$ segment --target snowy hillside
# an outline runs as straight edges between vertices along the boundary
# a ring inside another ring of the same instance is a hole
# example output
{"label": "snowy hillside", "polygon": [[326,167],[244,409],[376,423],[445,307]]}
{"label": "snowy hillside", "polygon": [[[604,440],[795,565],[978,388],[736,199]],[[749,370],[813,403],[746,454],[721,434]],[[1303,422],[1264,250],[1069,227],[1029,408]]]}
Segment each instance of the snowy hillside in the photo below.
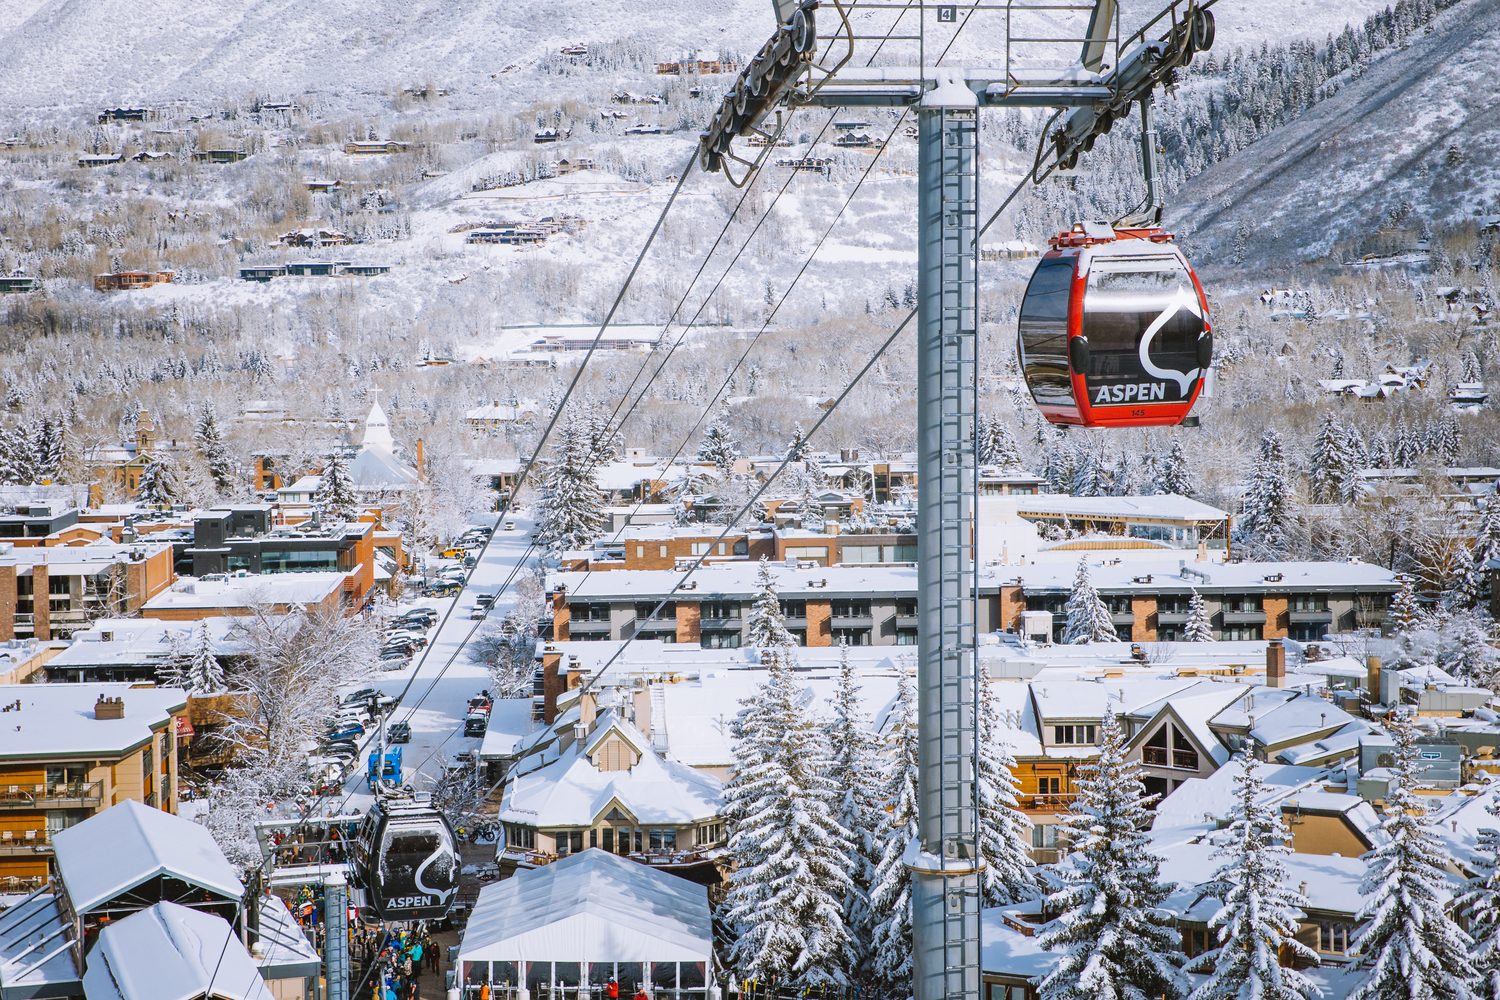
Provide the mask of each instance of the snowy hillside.
{"label": "snowy hillside", "polygon": [[1401,216],[1451,223],[1463,217],[1496,211],[1494,200],[1500,193],[1500,85],[1492,70],[1500,54],[1500,0],[1469,0],[1442,14],[1425,33],[1413,34],[1406,48],[1385,55],[1331,99],[1321,102],[1294,122],[1203,173],[1178,192],[1170,209],[1170,222],[1194,242],[1203,261],[1279,258],[1308,260],[1325,256],[1339,243],[1358,251],[1358,241],[1385,223],[1402,221]]}
{"label": "snowy hillside", "polygon": [[[571,43],[625,40],[654,48],[666,59],[699,49],[711,58],[723,49],[747,55],[765,39],[771,22],[770,0],[698,0],[663,8],[618,0],[541,0],[523,5],[503,0],[336,0],[312,6],[284,0],[161,0],[143,18],[141,6],[123,0],[12,0],[0,5],[0,51],[26,54],[26,58],[0,60],[0,107],[12,108],[242,96],[248,91],[273,97],[306,93],[379,93],[428,80],[456,91],[455,100],[474,106],[507,99],[500,72]],[[1217,7],[1220,47],[1308,37],[1318,39],[1385,6],[1384,0],[1358,0],[1334,5],[1306,0],[1229,0]],[[1121,22],[1127,32],[1160,9],[1157,0],[1127,0]],[[1004,47],[991,38],[973,40],[997,53]]]}

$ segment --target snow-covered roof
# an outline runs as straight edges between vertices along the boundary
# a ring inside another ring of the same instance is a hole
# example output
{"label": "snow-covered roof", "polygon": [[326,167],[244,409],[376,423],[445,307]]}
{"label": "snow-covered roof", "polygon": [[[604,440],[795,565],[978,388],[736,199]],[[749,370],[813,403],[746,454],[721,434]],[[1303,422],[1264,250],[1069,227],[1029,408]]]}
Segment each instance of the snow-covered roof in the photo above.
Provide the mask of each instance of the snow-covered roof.
{"label": "snow-covered roof", "polygon": [[[668,823],[684,825],[719,815],[723,807],[723,790],[720,780],[691,767],[647,751],[630,770],[600,771],[582,751],[583,747],[576,741],[540,768],[518,775],[506,784],[499,812],[499,820],[543,827],[582,827],[592,825],[612,802],[617,802],[641,824]],[[635,745],[649,747],[650,741],[637,730],[632,741]],[[634,728],[628,721],[616,720],[612,725]]]}
{"label": "snow-covered roof", "polygon": [[305,935],[303,929],[280,896],[270,894],[260,897],[257,908],[259,923],[257,930],[261,953],[256,959],[266,979],[300,978],[320,973],[322,958]]}
{"label": "snow-covered roof", "polygon": [[1227,512],[1184,496],[1169,494],[1147,496],[1099,497],[1072,496],[1061,494],[1035,494],[1016,498],[1017,509],[1022,515],[1064,514],[1070,516],[1112,519],[1132,519],[1188,521],[1220,521],[1229,517]]}
{"label": "snow-covered roof", "polygon": [[459,961],[711,962],[713,934],[706,887],[597,849],[589,850],[483,887],[467,923],[459,949]]}
{"label": "snow-covered roof", "polygon": [[355,458],[348,463],[347,471],[351,484],[358,489],[402,489],[416,482],[419,477],[418,472],[400,460],[388,448],[366,444]]}
{"label": "snow-covered roof", "polygon": [[[151,740],[153,730],[169,723],[172,713],[185,708],[187,696],[184,690],[171,688],[135,687],[126,683],[57,683],[0,685],[0,703],[21,702],[21,709],[6,716],[6,724],[0,727],[0,759],[53,758],[62,756],[117,755]],[[95,705],[101,696],[123,699],[124,715],[121,719],[95,719]]]}
{"label": "snow-covered roof", "polygon": [[[1367,867],[1362,859],[1295,853],[1279,858],[1286,870],[1285,888],[1302,891],[1309,904],[1306,909],[1353,917],[1363,903],[1359,888]],[[1181,844],[1161,855],[1160,876],[1162,883],[1174,883],[1176,887],[1163,905],[1182,919],[1204,923],[1211,918],[1222,903],[1211,896],[1196,902],[1200,886],[1210,881],[1224,859],[1214,856],[1218,848],[1212,843]]]}
{"label": "snow-covered roof", "polygon": [[260,604],[278,606],[295,604],[316,605],[344,586],[347,574],[340,572],[311,572],[250,575],[215,581],[181,578],[170,588],[158,594],[146,603],[143,611],[146,616],[178,610],[189,610],[250,607]]}
{"label": "snow-covered roof", "polygon": [[[199,626],[199,622],[141,618],[137,619],[103,619],[94,621],[87,630],[74,632],[72,643],[48,660],[49,667],[54,669],[77,666],[146,664],[164,661],[171,651],[171,637],[175,635],[185,650]],[[217,654],[227,654],[241,651],[243,644],[230,638],[230,632],[237,619],[229,616],[203,618]]]}
{"label": "snow-covered roof", "polygon": [[50,892],[38,892],[0,913],[0,985],[9,996],[49,996],[76,995],[77,989],[56,989],[60,985],[67,984],[76,987],[81,978],[73,960],[73,948],[68,932],[73,926],[58,897]]}
{"label": "snow-covered roof", "polygon": [[[1207,777],[1194,777],[1183,780],[1176,789],[1158,803],[1155,809],[1152,830],[1157,831],[1206,823],[1211,831],[1219,821],[1228,820],[1236,807],[1237,797],[1236,782],[1244,767],[1243,758],[1229,760]],[[1331,776],[1329,769],[1278,764],[1261,764],[1258,771],[1264,787],[1262,803],[1276,803],[1295,796],[1302,790],[1318,787]]]}
{"label": "snow-covered roof", "polygon": [[1034,708],[1043,725],[1070,720],[1102,720],[1107,712],[1139,714],[1143,707],[1156,704],[1173,695],[1195,687],[1202,682],[1197,677],[1128,677],[1102,679],[1098,682],[1060,679],[1056,680],[1039,676],[1031,684]]}
{"label": "snow-covered roof", "polygon": [[1148,720],[1169,708],[1190,732],[1199,745],[1212,755],[1216,764],[1221,765],[1229,759],[1229,751],[1218,739],[1209,726],[1209,721],[1226,707],[1249,694],[1248,687],[1203,680],[1192,686],[1174,693],[1158,701],[1133,709],[1130,714]]}
{"label": "snow-covered roof", "polygon": [[[1264,562],[1219,563],[1185,561],[1185,573],[1179,569],[1189,552],[1154,550],[1119,550],[1087,558],[1091,581],[1098,590],[1182,593],[1195,589],[1201,592],[1340,590],[1395,590],[1398,584],[1393,572],[1373,564],[1348,561]],[[1020,581],[1027,592],[1046,591],[1071,592],[1077,572],[1077,553],[1063,552],[1023,567],[1003,566],[990,570],[1000,582]],[[988,573],[981,573],[980,588],[986,588]]]}
{"label": "snow-covered roof", "polygon": [[[883,568],[873,565],[853,567],[819,567],[809,570],[789,570],[782,567],[772,571],[781,597],[824,596],[838,594],[915,593],[917,572],[913,569]],[[559,583],[567,585],[569,598],[600,600],[613,598],[634,599],[666,594],[685,578],[685,573],[674,570],[616,570],[603,573],[568,572],[548,574],[548,586]],[[711,595],[747,596],[760,592],[755,582],[759,564],[747,560],[742,562],[708,563],[695,572],[687,580],[694,589],[677,592],[682,600],[700,600]],[[837,542],[836,536],[818,536],[828,538],[827,544],[831,546]]]}
{"label": "snow-covered roof", "polygon": [[513,699],[498,699],[493,702],[489,715],[486,731],[480,750],[480,757],[487,760],[502,759],[513,755],[519,748],[524,737],[541,726],[532,719],[533,703],[530,697]]}
{"label": "snow-covered roof", "polygon": [[205,826],[128,799],[52,836],[56,863],[75,912],[82,914],[156,875],[167,874],[230,899],[239,900],[244,890],[235,872]]}
{"label": "snow-covered roof", "polygon": [[1248,698],[1226,708],[1212,720],[1216,725],[1233,729],[1246,729],[1249,736],[1263,746],[1269,747],[1310,742],[1315,737],[1331,736],[1356,719],[1330,702],[1300,690],[1256,686]]}
{"label": "snow-covered roof", "polygon": [[208,994],[228,1000],[274,1000],[257,967],[229,923],[221,917],[168,902],[162,902],[104,926],[90,952],[83,983],[88,1000],[188,1000]]}

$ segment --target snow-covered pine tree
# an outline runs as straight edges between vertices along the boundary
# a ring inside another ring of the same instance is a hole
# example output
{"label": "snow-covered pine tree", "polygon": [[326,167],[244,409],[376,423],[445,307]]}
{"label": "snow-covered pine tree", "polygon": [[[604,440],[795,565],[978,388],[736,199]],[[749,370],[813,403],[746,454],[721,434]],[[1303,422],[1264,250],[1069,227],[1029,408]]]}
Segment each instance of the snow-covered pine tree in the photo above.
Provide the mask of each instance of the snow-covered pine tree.
{"label": "snow-covered pine tree", "polygon": [[1154,485],[1156,494],[1174,494],[1184,496],[1192,496],[1193,490],[1188,472],[1187,461],[1180,441],[1174,437],[1172,446],[1159,463]]}
{"label": "snow-covered pine tree", "polygon": [[1399,589],[1392,599],[1387,616],[1398,634],[1407,632],[1422,622],[1428,616],[1419,603],[1410,578],[1401,580]]}
{"label": "snow-covered pine tree", "polygon": [[1483,567],[1488,561],[1500,559],[1500,504],[1497,500],[1499,493],[1485,501],[1476,530],[1476,537],[1474,547],[1474,561],[1477,567]]}
{"label": "snow-covered pine tree", "polygon": [[1238,531],[1242,542],[1257,559],[1272,559],[1285,557],[1295,540],[1300,514],[1286,465],[1280,435],[1272,428],[1262,434],[1260,445],[1260,455],[1242,495],[1242,508]]}
{"label": "snow-covered pine tree", "polygon": [[1439,461],[1446,467],[1455,466],[1459,458],[1461,447],[1461,432],[1456,417],[1451,410],[1444,415],[1434,433],[1433,448]]}
{"label": "snow-covered pine tree", "polygon": [[539,493],[536,509],[538,542],[545,547],[564,550],[587,547],[602,532],[605,520],[604,499],[598,486],[593,444],[585,427],[574,421],[563,427],[554,446],[549,466],[540,478]]}
{"label": "snow-covered pine tree", "polygon": [[1191,993],[1191,1000],[1311,1000],[1323,991],[1293,967],[1283,968],[1280,961],[1283,948],[1294,958],[1308,964],[1318,964],[1317,953],[1297,939],[1301,912],[1309,903],[1301,893],[1286,887],[1288,876],[1282,857],[1291,853],[1288,829],[1281,818],[1280,805],[1264,802],[1264,786],[1256,759],[1247,757],[1236,780],[1236,808],[1230,828],[1230,841],[1214,853],[1222,861],[1212,880],[1201,888],[1200,896],[1220,899],[1223,905],[1208,922],[1220,945],[1191,963],[1199,970],[1212,969],[1207,980]]}
{"label": "snow-covered pine tree", "polygon": [[359,515],[359,503],[347,468],[341,455],[336,450],[324,466],[320,477],[321,481],[313,499],[323,513],[330,518],[342,520],[352,520]]}
{"label": "snow-covered pine tree", "polygon": [[801,463],[811,454],[811,448],[801,424],[797,421],[794,425],[792,438],[787,447],[787,457],[791,463]]}
{"label": "snow-covered pine tree", "polygon": [[1412,429],[1404,415],[1398,419],[1392,456],[1395,468],[1411,468],[1416,466],[1425,450],[1425,444]]}
{"label": "snow-covered pine tree", "polygon": [[1122,451],[1110,475],[1109,495],[1117,497],[1137,495],[1139,491],[1136,479],[1136,471],[1128,453]]}
{"label": "snow-covered pine tree", "polygon": [[36,442],[36,466],[34,471],[37,483],[56,482],[60,476],[66,448],[66,426],[64,414],[59,413],[57,417],[44,419],[38,427]]}
{"label": "snow-covered pine tree", "polygon": [[886,809],[881,855],[869,896],[874,922],[871,971],[883,982],[898,989],[909,988],[912,976],[912,883],[910,871],[902,860],[908,844],[918,835],[918,728],[916,694],[910,673],[902,668],[898,678],[898,690],[890,732],[894,744],[885,772],[882,793]]}
{"label": "snow-covered pine tree", "polygon": [[1080,767],[1079,793],[1072,811],[1062,820],[1072,848],[1069,866],[1059,871],[1064,885],[1047,898],[1046,911],[1060,914],[1037,936],[1037,945],[1044,950],[1065,949],[1064,955],[1038,989],[1041,1000],[1144,1000],[1161,997],[1176,1000],[1187,992],[1180,935],[1171,916],[1159,908],[1171,889],[1159,881],[1159,863],[1146,832],[1153,818],[1138,764],[1125,760],[1125,738],[1112,711],[1105,716],[1098,760]]}
{"label": "snow-covered pine tree", "polygon": [[152,455],[142,472],[138,487],[137,498],[141,503],[152,504],[171,505],[177,499],[179,492],[175,470],[167,459]]}
{"label": "snow-covered pine tree", "polygon": [[768,558],[761,556],[756,583],[758,594],[747,616],[744,640],[746,644],[762,651],[774,648],[783,649],[796,646],[797,640],[786,627],[776,587],[775,576],[771,573]]}
{"label": "snow-covered pine tree", "polygon": [[855,943],[860,968],[869,961],[873,922],[869,896],[881,856],[885,812],[877,796],[881,781],[878,747],[860,703],[860,686],[848,654],[847,641],[840,639],[840,674],[832,705],[834,714],[826,726],[833,759],[832,775],[838,787],[839,802],[836,819],[850,835],[846,848],[847,869],[854,885],[844,899],[844,924]]}
{"label": "snow-covered pine tree", "polygon": [[1104,474],[1095,455],[1086,449],[1080,449],[1075,458],[1072,477],[1068,485],[1068,491],[1072,496],[1087,497],[1105,495]]}
{"label": "snow-covered pine tree", "polygon": [[1395,785],[1386,797],[1386,818],[1381,827],[1390,839],[1366,855],[1367,871],[1360,890],[1365,900],[1357,917],[1363,922],[1350,946],[1357,958],[1356,969],[1367,974],[1349,994],[1349,1000],[1467,1000],[1477,976],[1469,956],[1473,942],[1446,910],[1449,895],[1447,871],[1453,864],[1449,851],[1433,829],[1424,798],[1415,792],[1422,768],[1415,724],[1405,715],[1395,715],[1388,724],[1396,743]]}
{"label": "snow-covered pine tree", "polygon": [[1111,613],[1092,583],[1086,557],[1080,559],[1071,595],[1064,608],[1067,618],[1062,642],[1072,644],[1118,641],[1118,634],[1111,619]]}
{"label": "snow-covered pine tree", "polygon": [[217,425],[216,412],[211,402],[205,402],[201,410],[195,437],[214,487],[221,496],[231,492],[235,484],[234,464]]}
{"label": "snow-covered pine tree", "polygon": [[988,671],[979,671],[979,708],[980,728],[977,755],[976,791],[979,817],[979,853],[986,866],[981,876],[981,890],[985,906],[1006,905],[1034,898],[1037,893],[1037,883],[1030,855],[1030,820],[1019,810],[1017,798],[1020,787],[1014,759],[1007,742],[1002,738],[1004,727],[994,709],[994,695]]}
{"label": "snow-covered pine tree", "polygon": [[1331,504],[1347,501],[1353,494],[1354,478],[1361,463],[1349,448],[1349,435],[1334,412],[1328,411],[1322,420],[1309,459],[1309,492],[1312,503]]}
{"label": "snow-covered pine tree", "polygon": [[712,462],[717,470],[724,476],[732,474],[734,461],[741,455],[740,444],[734,440],[727,424],[723,418],[716,418],[709,426],[698,451],[699,460]]}
{"label": "snow-covered pine tree", "polygon": [[1184,630],[1184,641],[1191,642],[1208,642],[1213,641],[1213,631],[1210,617],[1207,612],[1202,597],[1193,589],[1190,596],[1188,618]]}
{"label": "snow-covered pine tree", "polygon": [[[1469,866],[1476,874],[1470,881],[1469,888],[1455,909],[1469,920],[1469,932],[1475,944],[1471,958],[1478,976],[1472,992],[1476,1000],[1500,1000],[1500,829],[1485,826],[1478,833],[1475,851],[1470,857]],[[1486,808],[1490,815],[1500,818],[1500,808],[1492,801]]]}
{"label": "snow-covered pine tree", "polygon": [[194,630],[187,675],[189,692],[199,696],[218,693],[224,690],[226,685],[224,673],[216,656],[206,620],[200,620]]}
{"label": "snow-covered pine tree", "polygon": [[736,720],[736,772],[725,788],[730,825],[729,851],[734,863],[725,899],[725,917],[736,938],[730,952],[730,965],[741,975],[762,978],[774,974],[808,985],[847,983],[859,955],[843,920],[845,899],[856,889],[848,871],[845,847],[851,836],[836,820],[840,807],[837,783],[830,776],[832,760],[826,734],[806,713],[787,649],[780,649],[769,658],[769,677]]}
{"label": "snow-covered pine tree", "polygon": [[193,660],[192,654],[186,647],[181,634],[175,631],[170,634],[168,656],[156,670],[157,686],[171,688],[186,688]]}
{"label": "snow-covered pine tree", "polygon": [[989,428],[989,448],[992,464],[1003,470],[1012,470],[1025,468],[1017,441],[1014,436],[998,417],[991,420]]}

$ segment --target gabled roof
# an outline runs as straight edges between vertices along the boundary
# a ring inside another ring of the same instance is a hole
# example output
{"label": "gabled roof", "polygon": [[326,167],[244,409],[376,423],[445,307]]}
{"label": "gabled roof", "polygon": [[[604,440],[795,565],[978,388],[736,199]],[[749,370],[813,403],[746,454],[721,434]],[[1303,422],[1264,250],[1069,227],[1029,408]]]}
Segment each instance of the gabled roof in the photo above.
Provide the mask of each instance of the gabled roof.
{"label": "gabled roof", "polygon": [[613,710],[607,710],[598,717],[595,730],[585,742],[584,755],[591,757],[595,751],[611,733],[615,733],[642,757],[651,752],[650,742],[644,734],[630,722],[624,720]]}
{"label": "gabled roof", "polygon": [[594,848],[482,888],[460,944],[460,961],[710,961],[713,934],[706,887]]}
{"label": "gabled roof", "polygon": [[245,890],[223,853],[205,827],[129,799],[53,836],[56,863],[75,913],[82,914],[155,876],[167,874],[237,902]]}
{"label": "gabled roof", "polygon": [[274,1000],[259,971],[229,923],[217,916],[164,901],[104,927],[89,956],[83,987],[89,1000],[191,1000],[212,991],[212,997],[228,1000]]}

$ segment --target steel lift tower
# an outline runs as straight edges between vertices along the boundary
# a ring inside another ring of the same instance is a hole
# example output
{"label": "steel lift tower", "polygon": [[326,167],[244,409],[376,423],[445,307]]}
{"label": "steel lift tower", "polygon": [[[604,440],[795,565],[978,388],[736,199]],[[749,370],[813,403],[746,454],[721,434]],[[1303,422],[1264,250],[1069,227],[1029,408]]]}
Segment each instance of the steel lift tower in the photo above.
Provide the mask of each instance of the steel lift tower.
{"label": "steel lift tower", "polygon": [[[1038,183],[1055,169],[1068,169],[1135,104],[1140,106],[1145,197],[1139,219],[1159,222],[1163,203],[1151,110],[1154,88],[1173,83],[1176,71],[1213,41],[1212,1],[1177,0],[1135,33],[1121,39],[1116,0],[977,0],[956,4],[878,0],[774,0],[779,28],[737,79],[701,141],[701,163],[741,187],[775,145],[770,140],[753,161],[735,154],[735,136],[776,137],[759,126],[778,105],[840,108],[877,106],[915,109],[918,147],[918,643],[920,835],[907,848],[905,861],[913,875],[915,1000],[980,1000],[980,871],[975,785],[977,732],[975,501],[977,490],[976,417],[977,270],[979,229],[979,112],[986,107],[1056,108],[1030,176]],[[968,39],[1005,47],[997,66],[974,68],[945,65],[940,54],[972,17]],[[820,57],[815,15],[838,23]],[[902,52],[915,57],[913,66],[871,66],[877,50],[886,62]]]}

